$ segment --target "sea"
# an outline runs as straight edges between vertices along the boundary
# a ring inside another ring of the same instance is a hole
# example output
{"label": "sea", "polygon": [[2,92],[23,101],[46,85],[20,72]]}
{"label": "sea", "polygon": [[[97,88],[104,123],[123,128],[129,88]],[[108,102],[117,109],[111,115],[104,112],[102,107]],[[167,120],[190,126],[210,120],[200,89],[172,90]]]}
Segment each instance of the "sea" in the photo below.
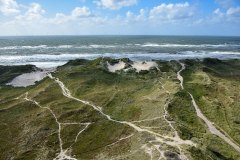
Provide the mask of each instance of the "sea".
{"label": "sea", "polygon": [[79,59],[95,59],[100,57],[123,58],[129,58],[132,60],[140,61],[159,60],[170,60],[193,59],[213,58],[224,59],[240,59],[240,37],[229,37],[197,36],[22,36],[14,37],[0,37],[0,65],[16,65],[33,64],[40,68],[57,66],[62,65],[70,60]]}

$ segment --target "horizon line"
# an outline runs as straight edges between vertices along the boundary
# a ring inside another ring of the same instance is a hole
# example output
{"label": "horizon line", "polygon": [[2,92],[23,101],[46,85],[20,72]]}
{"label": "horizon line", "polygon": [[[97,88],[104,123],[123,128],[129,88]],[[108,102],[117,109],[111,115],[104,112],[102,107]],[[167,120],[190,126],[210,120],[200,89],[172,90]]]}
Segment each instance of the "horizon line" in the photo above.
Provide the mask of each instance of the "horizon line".
{"label": "horizon line", "polygon": [[172,37],[177,36],[175,37],[179,36],[194,37],[192,36],[199,37],[240,37],[240,35],[191,35],[193,34],[186,35],[182,35],[178,34],[174,35],[160,34],[93,34],[95,35],[87,34],[65,34],[67,35],[63,34],[63,35],[58,34],[54,35],[55,34],[49,35],[51,34],[47,35],[42,35],[38,34],[40,35],[0,35],[0,37],[45,37],[50,36],[48,37],[53,36],[107,36],[105,37],[110,36],[174,36]]}

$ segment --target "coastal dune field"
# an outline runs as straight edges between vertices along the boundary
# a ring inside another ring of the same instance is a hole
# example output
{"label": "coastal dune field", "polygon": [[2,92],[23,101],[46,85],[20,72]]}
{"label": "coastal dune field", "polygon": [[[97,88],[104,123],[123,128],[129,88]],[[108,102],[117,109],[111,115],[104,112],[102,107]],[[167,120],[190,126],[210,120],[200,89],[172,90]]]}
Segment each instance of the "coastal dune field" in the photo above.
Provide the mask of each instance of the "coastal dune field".
{"label": "coastal dune field", "polygon": [[[240,81],[240,61],[236,59],[229,60],[209,59],[197,60],[165,61],[161,60],[141,61],[134,61],[127,58],[120,59],[104,58],[99,58],[92,60],[78,59],[70,61],[64,65],[58,67],[54,70],[43,70],[31,65],[23,66],[0,66],[1,75],[0,88],[0,159],[39,159],[44,160],[49,159],[64,160],[93,159],[104,160],[108,159],[133,160],[139,159],[144,160],[157,160],[166,159],[170,160],[229,159],[235,160],[240,159],[240,133],[239,128],[240,122],[239,117],[240,103],[239,99]],[[26,78],[33,73],[41,73],[45,72],[44,76],[29,85],[13,85],[17,78]]]}
{"label": "coastal dune field", "polygon": [[240,0],[62,0],[0,0],[0,160],[240,160],[240,26]]}

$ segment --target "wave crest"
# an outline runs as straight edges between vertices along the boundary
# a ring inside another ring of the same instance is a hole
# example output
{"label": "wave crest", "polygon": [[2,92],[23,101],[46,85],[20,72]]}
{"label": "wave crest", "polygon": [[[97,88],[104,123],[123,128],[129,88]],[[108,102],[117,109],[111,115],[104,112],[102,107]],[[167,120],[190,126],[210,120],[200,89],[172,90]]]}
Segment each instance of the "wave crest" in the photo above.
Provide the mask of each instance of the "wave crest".
{"label": "wave crest", "polygon": [[166,53],[113,53],[97,54],[91,53],[93,54],[61,54],[57,55],[45,54],[23,55],[0,55],[0,65],[24,64],[28,64],[39,63],[37,64],[46,63],[54,63],[61,64],[66,62],[70,60],[79,59],[95,59],[101,57],[122,58],[129,58],[133,60],[153,60],[151,59],[158,60],[174,60],[187,59],[191,59],[200,58],[198,59],[207,58],[212,58],[227,59],[240,58],[240,52],[233,52],[213,51],[183,51],[185,52],[180,52],[176,54]]}

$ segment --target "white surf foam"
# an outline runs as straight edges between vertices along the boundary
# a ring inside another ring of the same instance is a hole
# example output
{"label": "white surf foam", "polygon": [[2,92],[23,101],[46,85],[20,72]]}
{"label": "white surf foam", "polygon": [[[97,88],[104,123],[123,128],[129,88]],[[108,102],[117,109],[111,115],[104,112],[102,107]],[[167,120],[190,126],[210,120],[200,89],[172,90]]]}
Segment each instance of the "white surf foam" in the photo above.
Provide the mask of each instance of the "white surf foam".
{"label": "white surf foam", "polygon": [[9,65],[28,64],[32,64],[36,65],[41,68],[48,65],[53,66],[60,65],[65,63],[70,60],[79,59],[95,59],[101,57],[122,58],[128,58],[132,60],[138,60],[142,61],[149,60],[178,60],[183,59],[208,58],[231,59],[236,58],[240,59],[240,52],[215,51],[183,51],[185,52],[180,52],[176,54],[164,53],[115,53],[93,54],[95,53],[87,54],[59,54],[55,55],[45,54],[23,55],[0,55],[0,65]]}
{"label": "white surf foam", "polygon": [[0,47],[0,50],[21,50],[25,49],[29,50],[44,49],[102,49],[115,48],[138,47],[136,46],[146,48],[146,47],[157,48],[239,48],[240,46],[240,44],[181,44],[163,43],[159,43],[161,44],[156,43],[152,43],[148,42],[150,43],[138,44],[129,44],[131,43],[123,44],[108,45],[100,44],[81,45],[62,45],[50,46],[46,45],[28,46],[10,46]]}
{"label": "white surf foam", "polygon": [[103,48],[101,49],[108,48],[122,48],[126,46],[124,45],[102,45],[96,44],[93,44],[89,45],[66,45],[50,46],[45,45],[29,46],[12,46],[0,47],[0,50],[21,50],[25,49],[29,50],[44,49],[92,49],[90,48],[95,49],[99,49]]}
{"label": "white surf foam", "polygon": [[171,44],[167,43],[165,44],[149,43],[144,43],[146,44],[138,45],[140,44],[135,44],[135,45],[143,47],[152,47],[167,48],[226,48],[231,47],[229,48],[236,47],[234,48],[239,47],[240,47],[240,44],[195,44],[197,45],[191,44]]}

